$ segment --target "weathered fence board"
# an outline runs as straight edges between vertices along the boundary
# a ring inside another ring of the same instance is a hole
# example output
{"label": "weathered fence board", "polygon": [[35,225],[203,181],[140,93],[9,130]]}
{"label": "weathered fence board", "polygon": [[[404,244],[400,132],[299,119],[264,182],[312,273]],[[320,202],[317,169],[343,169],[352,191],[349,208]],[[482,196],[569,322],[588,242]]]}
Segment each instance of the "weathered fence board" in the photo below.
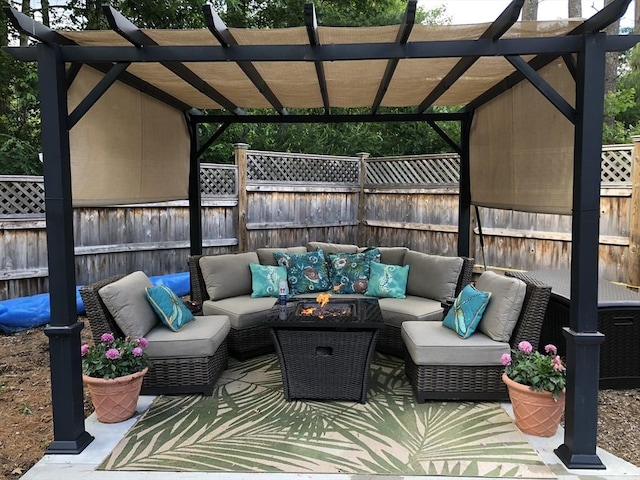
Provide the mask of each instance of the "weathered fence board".
{"label": "weathered fence board", "polygon": [[[249,151],[246,145],[236,145],[237,158],[244,156],[245,165],[201,165],[203,253],[213,254],[249,250],[264,246],[283,246],[303,245],[313,240],[376,246],[404,245],[415,250],[446,255],[457,255],[458,194],[457,181],[459,160],[455,154],[368,159],[365,153],[360,158]],[[189,218],[187,201],[154,204],[96,208],[79,208],[74,211],[74,230],[77,284],[85,284],[113,274],[141,270],[152,276],[185,271],[189,251]],[[0,216],[0,300],[48,291],[46,240],[41,177],[0,177],[0,197],[7,204],[5,214]],[[520,269],[569,268],[571,252],[571,217],[479,208],[484,237],[486,264],[495,267]],[[633,196],[631,180],[632,145],[603,148],[600,232],[600,274],[607,279],[626,282],[640,235],[638,218],[640,189]],[[472,239],[472,253],[478,265],[483,263],[476,218]],[[247,172],[243,179],[238,177],[238,171]]]}

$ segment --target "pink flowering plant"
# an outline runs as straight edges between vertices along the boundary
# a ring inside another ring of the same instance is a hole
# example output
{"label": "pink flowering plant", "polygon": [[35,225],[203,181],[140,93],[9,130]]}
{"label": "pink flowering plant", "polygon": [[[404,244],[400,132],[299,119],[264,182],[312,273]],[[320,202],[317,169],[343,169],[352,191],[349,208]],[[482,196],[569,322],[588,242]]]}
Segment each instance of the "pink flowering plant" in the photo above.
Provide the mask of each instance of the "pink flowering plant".
{"label": "pink flowering plant", "polygon": [[547,391],[552,393],[553,398],[557,400],[566,386],[566,368],[561,358],[557,354],[556,346],[549,344],[544,347],[545,353],[535,351],[530,343],[525,340],[518,344],[517,349],[512,350],[511,354],[503,354],[501,360],[502,364],[508,377],[515,382],[528,386],[535,391]]}
{"label": "pink flowering plant", "polygon": [[141,371],[150,364],[148,357],[145,350],[149,342],[143,337],[135,339],[128,338],[116,338],[110,333],[103,333],[100,342],[92,346],[85,344],[81,346],[82,368],[84,374],[91,377],[106,379],[111,379],[132,374]]}

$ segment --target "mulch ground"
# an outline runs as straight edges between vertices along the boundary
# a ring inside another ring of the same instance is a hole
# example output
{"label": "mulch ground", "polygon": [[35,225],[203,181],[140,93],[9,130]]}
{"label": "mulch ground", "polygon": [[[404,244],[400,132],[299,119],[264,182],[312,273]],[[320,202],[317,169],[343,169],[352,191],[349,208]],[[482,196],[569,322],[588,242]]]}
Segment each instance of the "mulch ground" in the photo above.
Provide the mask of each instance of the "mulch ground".
{"label": "mulch ground", "polygon": [[[0,454],[0,479],[18,479],[41,458],[53,437],[53,431],[50,396],[50,381],[48,340],[43,332],[44,328],[37,328],[10,335],[0,334]],[[599,398],[598,445],[608,451],[640,467],[640,389],[628,390],[601,390]],[[82,343],[90,343],[90,333],[87,321],[82,332]],[[92,413],[90,401],[85,391],[85,415]]]}

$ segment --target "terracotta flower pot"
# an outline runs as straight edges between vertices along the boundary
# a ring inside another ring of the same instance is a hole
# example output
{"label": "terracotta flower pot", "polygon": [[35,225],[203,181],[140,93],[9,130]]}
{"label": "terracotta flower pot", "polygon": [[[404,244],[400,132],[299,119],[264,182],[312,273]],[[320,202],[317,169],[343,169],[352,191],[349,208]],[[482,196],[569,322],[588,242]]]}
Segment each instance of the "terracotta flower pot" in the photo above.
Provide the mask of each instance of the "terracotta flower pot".
{"label": "terracotta flower pot", "polygon": [[83,375],[83,382],[88,386],[92,401],[96,414],[98,420],[103,423],[117,423],[131,418],[135,412],[144,376],[149,369],[144,367],[144,370],[130,375],[107,380]]}
{"label": "terracotta flower pot", "polygon": [[565,392],[563,391],[557,401],[553,399],[551,392],[539,392],[531,390],[528,386],[513,381],[503,372],[502,379],[507,386],[514,413],[516,426],[525,433],[537,436],[548,437],[555,434],[564,410],[565,402]]}

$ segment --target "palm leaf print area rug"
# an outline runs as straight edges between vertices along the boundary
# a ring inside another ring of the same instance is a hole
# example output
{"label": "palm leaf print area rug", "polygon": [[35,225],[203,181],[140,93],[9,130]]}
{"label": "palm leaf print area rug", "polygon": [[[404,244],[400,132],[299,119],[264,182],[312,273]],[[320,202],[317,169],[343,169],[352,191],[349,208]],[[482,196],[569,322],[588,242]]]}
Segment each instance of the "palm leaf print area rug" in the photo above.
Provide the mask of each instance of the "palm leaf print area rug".
{"label": "palm leaf print area rug", "polygon": [[212,397],[197,396],[159,396],[99,468],[105,470],[235,472],[279,472],[429,475],[528,478],[555,478],[552,473],[498,403],[448,402],[416,403],[400,360],[377,353],[372,364],[367,403],[328,401],[285,401],[280,370],[276,355],[265,355],[241,363],[233,360],[220,379]]}

